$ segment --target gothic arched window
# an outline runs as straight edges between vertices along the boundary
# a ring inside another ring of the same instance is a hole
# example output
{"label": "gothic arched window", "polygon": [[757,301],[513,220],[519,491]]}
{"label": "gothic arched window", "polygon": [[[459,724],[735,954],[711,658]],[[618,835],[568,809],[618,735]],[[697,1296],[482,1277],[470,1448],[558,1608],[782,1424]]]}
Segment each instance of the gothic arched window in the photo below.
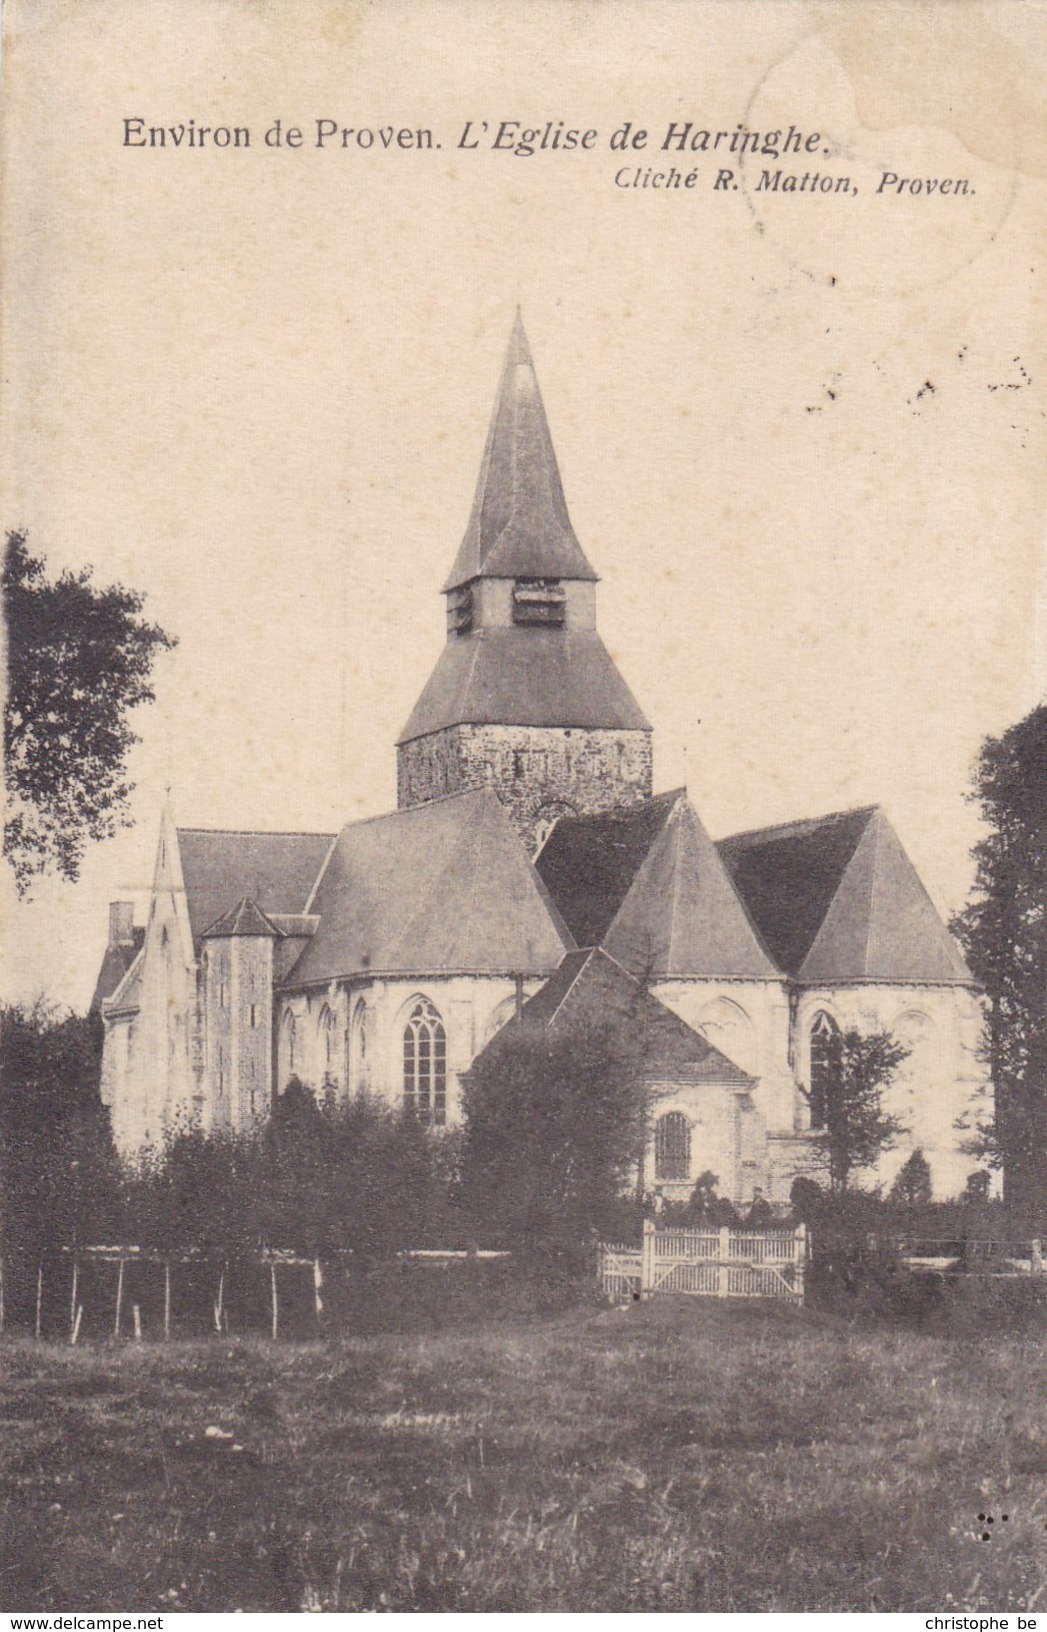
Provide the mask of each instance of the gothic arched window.
{"label": "gothic arched window", "polygon": [[368,1092],[370,1078],[369,1039],[370,1016],[366,1003],[361,998],[354,1008],[351,1029],[351,1088],[354,1093],[360,1094]]}
{"label": "gothic arched window", "polygon": [[809,1083],[810,1105],[810,1125],[812,1129],[823,1129],[826,1124],[827,1097],[830,1091],[836,1066],[840,1032],[836,1021],[826,1011],[819,1011],[812,1024],[810,1035],[810,1072]]}
{"label": "gothic arched window", "polygon": [[734,1064],[750,1075],[757,1077],[759,1064],[755,1030],[750,1014],[736,1002],[722,995],[702,1008],[697,1020],[697,1029]]}
{"label": "gothic arched window", "polygon": [[282,1025],[284,1053],[287,1071],[289,1075],[294,1073],[296,1065],[296,1022],[292,1010],[287,1010],[284,1015]]}
{"label": "gothic arched window", "polygon": [[560,817],[577,815],[574,807],[566,801],[552,800],[542,805],[535,814],[533,821],[534,840],[536,853],[541,850]]}
{"label": "gothic arched window", "polygon": [[336,1083],[338,1076],[338,1047],[337,1022],[335,1014],[326,1003],[321,1010],[319,1021],[320,1056],[323,1078],[326,1083]]}
{"label": "gothic arched window", "polygon": [[405,1110],[437,1125],[444,1125],[446,1118],[446,1034],[440,1015],[432,1003],[426,998],[417,998],[411,1006],[403,1035],[403,1090]]}
{"label": "gothic arched window", "polygon": [[655,1126],[655,1177],[660,1180],[687,1180],[690,1176],[691,1152],[691,1132],[689,1120],[681,1112],[669,1112],[658,1119]]}

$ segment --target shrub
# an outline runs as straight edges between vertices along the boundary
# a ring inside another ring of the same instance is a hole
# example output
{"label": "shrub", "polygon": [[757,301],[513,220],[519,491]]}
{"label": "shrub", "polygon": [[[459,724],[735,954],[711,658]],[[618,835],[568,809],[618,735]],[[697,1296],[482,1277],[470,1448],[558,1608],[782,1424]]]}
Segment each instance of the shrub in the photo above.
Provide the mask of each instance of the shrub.
{"label": "shrub", "polygon": [[643,1139],[643,1093],[635,1060],[627,1058],[613,1032],[596,1028],[559,1036],[520,1026],[482,1054],[466,1082],[465,1099],[466,1127],[462,1151],[461,1192],[479,1233],[527,1251],[549,1240],[582,1242],[614,1232],[622,1220],[622,1197]]}

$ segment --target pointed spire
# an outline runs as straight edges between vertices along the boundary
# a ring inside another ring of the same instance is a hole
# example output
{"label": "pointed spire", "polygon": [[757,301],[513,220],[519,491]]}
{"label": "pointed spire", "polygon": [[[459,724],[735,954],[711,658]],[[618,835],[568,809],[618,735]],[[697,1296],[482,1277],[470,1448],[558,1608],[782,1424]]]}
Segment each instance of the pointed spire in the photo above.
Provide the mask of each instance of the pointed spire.
{"label": "pointed spire", "polygon": [[519,310],[517,309],[482,462],[470,520],[444,593],[479,577],[535,577],[596,581],[596,577],[577,540],[567,510],[560,475],[534,366]]}
{"label": "pointed spire", "polygon": [[153,895],[166,891],[177,893],[184,891],[178,835],[175,823],[170,784],[166,788],[162,808],[154,874]]}
{"label": "pointed spire", "polygon": [[187,965],[193,961],[193,940],[188,915],[179,836],[175,823],[171,790],[167,787],[161,815],[152,894],[149,911],[149,924],[151,928],[163,901],[164,909],[161,916],[166,917],[168,912],[167,897],[173,904],[183,955]]}

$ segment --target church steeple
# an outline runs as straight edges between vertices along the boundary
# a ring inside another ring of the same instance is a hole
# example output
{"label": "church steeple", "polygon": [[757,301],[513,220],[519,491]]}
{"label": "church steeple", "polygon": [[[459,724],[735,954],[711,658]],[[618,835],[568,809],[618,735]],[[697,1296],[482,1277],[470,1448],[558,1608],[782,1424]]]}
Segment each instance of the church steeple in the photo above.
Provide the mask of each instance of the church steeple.
{"label": "church steeple", "polygon": [[479,577],[598,581],[579,544],[568,514],[560,474],[527,337],[518,310],[512,331],[482,461],[469,524],[443,592],[451,593]]}
{"label": "church steeple", "polygon": [[610,809],[651,795],[651,729],[596,630],[596,577],[572,529],[536,374],[522,323],[517,314],[504,366],[469,523],[444,592],[447,598],[447,644],[398,741],[398,805],[404,808],[471,787],[493,785],[526,842],[534,848],[555,817]]}

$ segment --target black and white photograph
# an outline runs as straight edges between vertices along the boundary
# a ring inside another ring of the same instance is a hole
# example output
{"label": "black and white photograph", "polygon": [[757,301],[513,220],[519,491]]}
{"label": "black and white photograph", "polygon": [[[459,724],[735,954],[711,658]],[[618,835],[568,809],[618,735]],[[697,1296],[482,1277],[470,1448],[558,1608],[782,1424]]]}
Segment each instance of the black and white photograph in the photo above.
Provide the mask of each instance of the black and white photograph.
{"label": "black and white photograph", "polygon": [[1047,1612],[1047,430],[1044,290],[1047,22],[1045,0],[431,0],[7,0],[3,40],[0,492],[4,502],[5,788],[0,1051],[0,1609],[12,1629],[164,1628],[168,1614],[905,1613],[934,1628],[1030,1628]]}

